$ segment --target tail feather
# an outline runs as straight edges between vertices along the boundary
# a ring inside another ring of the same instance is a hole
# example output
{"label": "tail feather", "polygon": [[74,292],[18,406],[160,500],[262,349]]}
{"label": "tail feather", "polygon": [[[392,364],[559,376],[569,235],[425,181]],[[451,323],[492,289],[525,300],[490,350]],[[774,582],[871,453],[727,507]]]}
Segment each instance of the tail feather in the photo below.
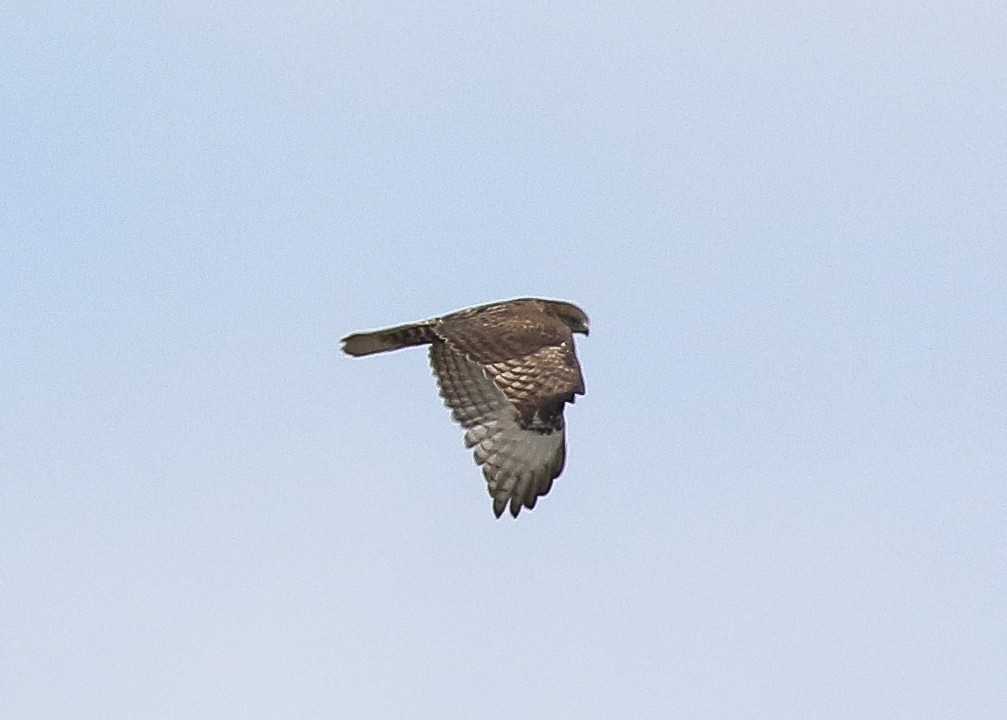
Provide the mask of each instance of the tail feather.
{"label": "tail feather", "polygon": [[426,321],[419,323],[413,323],[365,333],[356,333],[343,338],[343,351],[352,356],[362,356],[377,353],[396,350],[407,347],[426,344],[435,341],[437,337],[433,330],[434,321]]}

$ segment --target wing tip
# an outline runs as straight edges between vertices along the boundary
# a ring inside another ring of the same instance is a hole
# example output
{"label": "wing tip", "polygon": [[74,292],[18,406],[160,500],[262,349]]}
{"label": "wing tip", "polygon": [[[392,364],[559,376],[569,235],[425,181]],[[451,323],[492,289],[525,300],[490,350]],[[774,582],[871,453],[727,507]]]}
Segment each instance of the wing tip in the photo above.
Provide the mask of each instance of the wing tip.
{"label": "wing tip", "polygon": [[504,496],[494,498],[493,503],[493,512],[497,520],[501,518],[505,510],[508,510],[513,519],[517,519],[521,511],[522,507],[533,508],[537,499],[524,502],[517,496],[510,497]]}
{"label": "wing tip", "polygon": [[534,491],[528,496],[522,497],[520,493],[508,493],[504,492],[493,497],[493,512],[497,520],[501,518],[505,510],[508,510],[513,519],[517,519],[522,509],[532,510],[535,508],[538,499],[548,493],[552,483],[550,482],[548,487],[543,491]]}
{"label": "wing tip", "polygon": [[507,505],[507,498],[495,497],[493,499],[493,512],[496,518],[500,519]]}

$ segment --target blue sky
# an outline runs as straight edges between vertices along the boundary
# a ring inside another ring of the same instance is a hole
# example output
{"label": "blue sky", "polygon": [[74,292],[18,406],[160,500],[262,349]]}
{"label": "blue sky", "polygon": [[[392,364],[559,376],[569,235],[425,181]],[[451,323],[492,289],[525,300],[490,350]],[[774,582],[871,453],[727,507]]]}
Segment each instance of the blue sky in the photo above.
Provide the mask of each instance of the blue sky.
{"label": "blue sky", "polygon": [[[0,404],[7,419],[0,436],[0,703],[17,718],[1002,718],[1007,710],[1007,289],[1007,12],[997,3],[517,3],[294,2],[281,4],[31,4],[5,12],[0,235]],[[549,496],[518,520],[494,520],[482,479],[442,406],[422,350],[352,360],[337,351],[341,335],[527,294],[574,300],[592,315],[592,336],[578,343],[589,392],[570,410],[568,467]]]}

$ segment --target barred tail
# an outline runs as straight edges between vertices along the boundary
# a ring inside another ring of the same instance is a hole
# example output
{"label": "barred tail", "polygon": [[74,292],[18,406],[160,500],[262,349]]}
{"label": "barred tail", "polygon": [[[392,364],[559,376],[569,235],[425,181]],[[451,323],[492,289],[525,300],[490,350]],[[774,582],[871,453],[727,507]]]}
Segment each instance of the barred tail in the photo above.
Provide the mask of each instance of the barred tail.
{"label": "barred tail", "polygon": [[362,356],[377,353],[396,350],[407,347],[432,343],[437,337],[433,330],[434,321],[425,321],[420,323],[414,323],[366,333],[356,333],[343,338],[343,351],[352,356]]}

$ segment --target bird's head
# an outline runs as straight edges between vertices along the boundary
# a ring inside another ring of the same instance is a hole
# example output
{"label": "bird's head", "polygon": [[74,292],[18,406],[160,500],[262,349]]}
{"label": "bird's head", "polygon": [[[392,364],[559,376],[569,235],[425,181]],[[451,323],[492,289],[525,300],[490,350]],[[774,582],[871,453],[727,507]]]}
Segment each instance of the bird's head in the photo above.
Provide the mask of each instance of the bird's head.
{"label": "bird's head", "polygon": [[574,304],[560,301],[550,301],[549,305],[553,313],[570,328],[573,333],[577,333],[589,335],[589,318],[583,310]]}

